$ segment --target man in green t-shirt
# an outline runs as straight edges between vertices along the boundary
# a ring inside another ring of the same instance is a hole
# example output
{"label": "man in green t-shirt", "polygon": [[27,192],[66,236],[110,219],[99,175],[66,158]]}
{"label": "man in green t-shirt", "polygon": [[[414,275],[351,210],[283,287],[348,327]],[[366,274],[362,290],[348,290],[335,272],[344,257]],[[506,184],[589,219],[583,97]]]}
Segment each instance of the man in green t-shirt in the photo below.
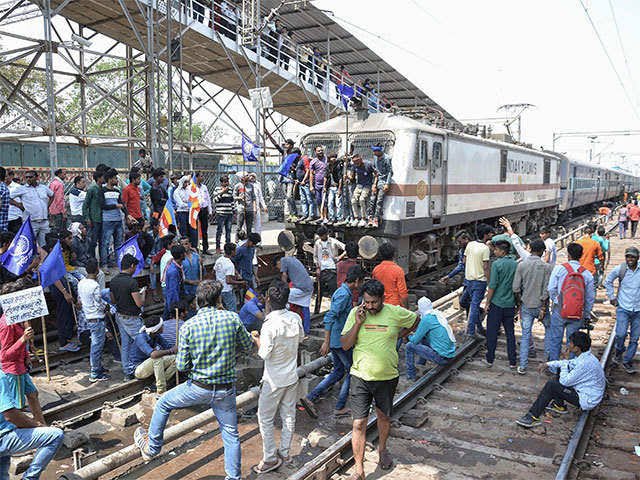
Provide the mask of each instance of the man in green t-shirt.
{"label": "man in green t-shirt", "polygon": [[511,245],[506,241],[500,240],[494,243],[494,253],[497,259],[492,263],[486,303],[489,307],[487,318],[487,335],[486,340],[487,344],[486,361],[487,366],[491,367],[494,361],[497,342],[497,335],[501,325],[503,326],[506,336],[508,358],[511,369],[516,369],[516,346],[514,330],[515,298],[513,291],[513,281],[518,262],[510,254]]}
{"label": "man in green t-shirt", "polygon": [[401,307],[384,304],[384,285],[376,280],[369,280],[362,287],[363,300],[360,306],[352,309],[342,331],[341,343],[344,350],[353,349],[353,361],[351,369],[351,405],[353,421],[352,446],[356,471],[350,480],[364,480],[364,453],[366,438],[366,427],[372,401],[375,400],[379,437],[379,464],[381,469],[387,470],[392,467],[393,461],[385,446],[389,432],[393,401],[399,377],[398,364],[397,341],[399,337],[404,337],[416,329],[420,319],[419,315]]}

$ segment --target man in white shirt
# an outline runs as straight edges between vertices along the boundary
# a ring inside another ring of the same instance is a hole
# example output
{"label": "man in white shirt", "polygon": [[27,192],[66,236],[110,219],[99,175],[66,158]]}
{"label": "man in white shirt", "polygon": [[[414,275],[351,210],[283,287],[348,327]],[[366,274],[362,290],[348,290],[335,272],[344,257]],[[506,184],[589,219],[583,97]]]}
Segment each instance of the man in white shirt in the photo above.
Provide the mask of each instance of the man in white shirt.
{"label": "man in white shirt", "polygon": [[231,312],[237,312],[237,302],[235,293],[233,290],[233,285],[245,286],[246,282],[237,278],[236,274],[235,265],[231,259],[235,256],[237,246],[233,243],[228,243],[224,245],[224,256],[219,257],[214,264],[214,270],[216,275],[216,279],[222,284],[221,298],[224,309]]}
{"label": "man in white shirt", "polygon": [[[209,214],[212,204],[207,185],[203,181],[203,176],[201,172],[196,172],[195,175],[196,181],[199,191],[199,203],[200,209],[198,219],[201,231],[202,241],[202,252],[205,254],[210,254],[209,249],[208,231],[209,223]],[[197,250],[197,244],[195,246]]]}
{"label": "man in white shirt", "polygon": [[87,277],[83,278],[78,284],[78,297],[88,328],[91,333],[90,360],[91,371],[89,379],[90,382],[104,381],[110,378],[103,368],[101,359],[105,340],[105,310],[106,304],[102,298],[100,286],[96,280],[97,275],[99,271],[98,267],[98,263],[96,259],[90,258],[86,264]]}
{"label": "man in white shirt", "polygon": [[34,170],[25,172],[25,177],[26,185],[20,185],[14,192],[10,194],[12,200],[21,204],[23,210],[31,219],[31,224],[39,246],[44,247],[46,234],[50,232],[49,215],[48,209],[53,200],[53,192],[45,185],[38,182],[38,175]]}
{"label": "man in white shirt", "polygon": [[175,208],[177,225],[180,236],[184,237],[189,235],[189,193],[188,188],[190,181],[190,177],[185,175],[180,179],[178,187],[173,191],[173,200]]}
{"label": "man in white shirt", "polygon": [[82,211],[83,205],[86,195],[86,179],[80,175],[73,178],[74,185],[71,189],[68,196],[69,200],[70,212],[71,217],[70,219],[71,223],[75,222],[84,223],[84,219]]}
{"label": "man in white shirt", "polygon": [[323,225],[318,228],[317,233],[319,237],[315,242],[314,247],[314,261],[316,265],[316,275],[320,282],[320,297],[324,296],[331,297],[337,288],[337,269],[336,264],[341,257],[340,252],[345,250],[345,244],[334,238],[329,236],[327,227]]}
{"label": "man in white shirt", "polygon": [[[258,354],[264,361],[264,370],[260,395],[258,403],[258,420],[263,441],[263,460],[252,468],[255,473],[261,474],[275,470],[285,461],[289,461],[289,451],[295,427],[298,376],[296,372],[299,343],[305,338],[300,316],[286,309],[290,290],[284,282],[276,280],[269,287],[266,297],[266,308],[267,314],[260,333],[251,332],[258,349]],[[279,450],[277,449],[274,434],[274,417],[279,410],[282,420],[282,427]]]}
{"label": "man in white shirt", "polygon": [[546,251],[544,257],[543,255],[543,260],[550,265],[555,266],[557,255],[557,248],[555,242],[551,237],[552,233],[549,227],[546,226],[541,229],[539,234],[540,238],[544,241],[546,247]]}
{"label": "man in white shirt", "polygon": [[23,210],[18,206],[21,206],[20,202],[14,200],[14,195],[17,189],[22,187],[22,185],[15,181],[15,171],[11,169],[7,169],[6,173],[5,182],[9,190],[10,200],[8,215],[8,232],[17,233],[23,221]]}

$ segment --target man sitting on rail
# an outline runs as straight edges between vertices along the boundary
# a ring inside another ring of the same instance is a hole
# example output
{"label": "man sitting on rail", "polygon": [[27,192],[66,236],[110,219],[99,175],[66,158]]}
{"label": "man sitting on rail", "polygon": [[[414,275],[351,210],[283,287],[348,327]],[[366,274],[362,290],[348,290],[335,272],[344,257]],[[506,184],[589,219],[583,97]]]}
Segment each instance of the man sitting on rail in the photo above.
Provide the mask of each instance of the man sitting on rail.
{"label": "man sitting on rail", "polygon": [[565,359],[543,363],[539,366],[541,373],[547,368],[560,368],[559,380],[548,380],[528,412],[515,423],[527,429],[541,424],[540,417],[545,410],[565,415],[568,411],[565,402],[569,402],[585,411],[591,410],[599,404],[603,397],[606,385],[604,370],[597,358],[590,352],[591,340],[587,333],[576,331],[570,337],[570,342],[565,355],[574,354],[576,358],[569,360]]}
{"label": "man sitting on rail", "polygon": [[366,438],[366,427],[372,401],[375,400],[379,438],[379,465],[382,470],[389,470],[393,465],[393,460],[386,447],[390,426],[394,397],[399,377],[398,364],[398,354],[396,348],[398,338],[406,336],[418,326],[420,319],[419,315],[402,307],[384,304],[384,285],[376,280],[369,280],[362,286],[363,304],[352,309],[342,331],[341,343],[344,350],[353,349],[353,364],[351,370],[351,402],[353,421],[352,446],[356,470],[350,480],[364,480],[364,453]]}
{"label": "man sitting on rail", "polygon": [[175,363],[177,348],[175,345],[168,344],[162,336],[164,320],[156,315],[145,319],[144,324],[135,338],[129,354],[130,360],[135,369],[134,374],[137,379],[145,379],[153,375],[155,376],[157,393],[161,395],[165,393],[167,388],[167,379],[172,377],[176,370]]}
{"label": "man sitting on rail", "polygon": [[179,345],[176,363],[177,369],[182,372],[188,372],[189,380],[170,390],[158,400],[150,424],[148,433],[141,427],[137,429],[134,435],[134,442],[139,447],[144,460],[148,461],[160,453],[163,443],[163,436],[167,421],[172,410],[199,405],[210,405],[220,426],[225,452],[225,470],[227,480],[241,480],[241,450],[237,422],[236,395],[235,385],[236,377],[236,352],[239,350],[249,352],[253,344],[252,338],[242,325],[237,314],[216,308],[218,303],[222,287],[218,281],[205,280],[198,286],[196,294],[197,303],[200,307],[197,314],[186,322],[180,331]]}
{"label": "man sitting on rail", "polygon": [[419,363],[423,364],[428,360],[442,366],[455,356],[456,346],[456,339],[446,317],[440,312],[434,309],[431,301],[425,297],[421,297],[418,301],[418,309],[421,316],[420,322],[415,333],[408,337],[405,353],[407,372],[407,379],[416,381],[416,372],[414,360],[414,354],[420,358]]}

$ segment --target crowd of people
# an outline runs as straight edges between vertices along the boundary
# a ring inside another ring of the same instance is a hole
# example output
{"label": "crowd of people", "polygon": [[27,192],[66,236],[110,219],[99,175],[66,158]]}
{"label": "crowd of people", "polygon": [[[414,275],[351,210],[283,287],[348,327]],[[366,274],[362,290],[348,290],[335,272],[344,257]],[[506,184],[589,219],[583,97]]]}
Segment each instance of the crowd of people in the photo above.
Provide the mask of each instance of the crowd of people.
{"label": "crowd of people", "polygon": [[[376,228],[381,226],[385,197],[391,186],[393,174],[391,157],[385,153],[385,146],[379,142],[370,146],[371,158],[366,160],[359,154],[339,158],[337,153],[326,154],[322,145],[315,146],[312,158],[302,154],[291,139],[287,139],[283,145],[273,144],[283,156],[283,165],[290,167],[281,173],[281,180],[285,186],[285,197],[284,211],[287,222],[307,223],[366,228]],[[290,156],[294,159],[288,163],[285,159]],[[296,200],[297,196],[300,200],[299,209]]]}
{"label": "crowd of people", "polygon": [[[259,289],[255,251],[262,238],[254,231],[248,203],[255,203],[255,187],[246,174],[233,190],[223,178],[208,204],[218,216],[217,250],[224,230],[226,242],[212,269],[215,279],[204,279],[201,260],[208,243],[198,252],[198,236],[181,218],[161,237],[157,217],[172,200],[177,214],[184,211],[184,190],[192,177],[166,178],[163,171],[151,170],[147,205],[140,172],[135,167],[121,193],[114,170],[99,166],[87,191],[82,179],[75,179],[66,199],[64,191],[65,171],[58,171],[50,186],[41,185],[30,171],[25,174],[26,185],[22,185],[0,166],[0,178],[10,195],[0,238],[0,254],[8,250],[23,221],[29,219],[42,248],[29,271],[19,278],[0,267],[3,282],[0,295],[33,286],[30,273],[57,244],[62,249],[66,271],[63,278],[48,288],[55,303],[60,350],[77,351],[79,343],[78,334],[85,331],[90,345],[90,382],[110,380],[101,358],[107,348],[120,363],[125,380],[154,378],[158,399],[148,429],[138,428],[133,438],[146,461],[158,455],[163,447],[163,433],[171,411],[198,405],[210,405],[219,423],[225,450],[226,478],[240,479],[241,453],[235,398],[236,363],[241,353],[258,355],[265,362],[258,407],[258,421],[263,442],[263,459],[252,469],[259,474],[276,470],[283,464],[293,464],[291,448],[298,404],[313,418],[318,418],[318,402],[333,385],[342,382],[334,409],[335,416],[353,417],[352,443],[356,468],[352,480],[363,480],[367,418],[374,407],[378,418],[380,469],[390,469],[394,461],[386,446],[394,396],[400,375],[400,352],[404,351],[404,369],[409,382],[418,379],[416,364],[446,365],[456,356],[458,341],[445,316],[424,296],[417,301],[417,312],[409,310],[409,294],[403,269],[395,262],[396,250],[390,242],[379,245],[378,263],[369,274],[364,270],[355,241],[344,243],[331,236],[326,224],[317,227],[312,253],[318,287],[293,248],[272,262],[280,276],[265,289]],[[538,239],[526,242],[514,232],[509,220],[502,218],[498,229],[480,223],[473,238],[466,230],[456,236],[460,256],[456,267],[439,281],[446,283],[460,278],[465,288],[459,303],[468,313],[466,337],[486,336],[486,367],[494,366],[499,330],[505,331],[509,367],[522,376],[528,373],[529,358],[536,352],[531,329],[536,318],[545,326],[543,371],[550,377],[529,411],[516,422],[526,428],[537,426],[544,410],[565,414],[567,402],[587,411],[600,403],[605,389],[604,371],[590,351],[589,325],[597,287],[602,284],[617,313],[615,359],[630,374],[635,373],[633,362],[640,332],[640,284],[637,276],[639,251],[633,246],[624,251],[626,261],[605,275],[610,242],[603,226],[589,225],[583,237],[567,246],[568,262],[558,265],[556,247],[549,228],[542,228]],[[4,316],[0,318],[0,408],[0,455],[3,470],[10,453],[38,448],[27,478],[37,478],[62,442],[62,431],[46,426],[28,370],[34,332],[29,325],[8,325]],[[299,347],[311,330],[310,302],[314,293],[332,298],[324,320],[324,338],[319,353],[332,356],[333,369],[314,389],[298,399]],[[165,305],[162,314],[143,314],[149,303],[146,287],[140,288],[137,272],[150,265],[150,290]],[[230,241],[229,219],[240,202],[245,208],[237,244]],[[137,235],[137,252],[115,255],[122,238]],[[110,267],[112,256],[119,257],[118,271],[106,286],[103,266]],[[279,445],[274,433],[276,413],[283,419]],[[29,213],[29,217],[8,218],[10,206]],[[519,316],[522,332],[518,355],[514,327]],[[100,239],[115,243],[113,249],[100,244]],[[21,411],[28,403],[32,417]]]}

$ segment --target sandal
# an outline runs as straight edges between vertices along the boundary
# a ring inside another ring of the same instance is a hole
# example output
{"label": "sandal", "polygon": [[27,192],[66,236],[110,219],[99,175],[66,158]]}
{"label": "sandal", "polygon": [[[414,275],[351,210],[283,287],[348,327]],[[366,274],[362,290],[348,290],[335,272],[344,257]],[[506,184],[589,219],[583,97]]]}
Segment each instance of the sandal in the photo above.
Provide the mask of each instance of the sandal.
{"label": "sandal", "polygon": [[386,449],[379,453],[379,465],[382,470],[389,470],[392,468],[393,464],[393,459],[388,451]]}
{"label": "sandal", "polygon": [[251,467],[252,471],[257,474],[262,474],[270,472],[275,470],[279,468],[283,463],[282,459],[278,457],[274,463],[267,464],[263,460],[258,464]]}

